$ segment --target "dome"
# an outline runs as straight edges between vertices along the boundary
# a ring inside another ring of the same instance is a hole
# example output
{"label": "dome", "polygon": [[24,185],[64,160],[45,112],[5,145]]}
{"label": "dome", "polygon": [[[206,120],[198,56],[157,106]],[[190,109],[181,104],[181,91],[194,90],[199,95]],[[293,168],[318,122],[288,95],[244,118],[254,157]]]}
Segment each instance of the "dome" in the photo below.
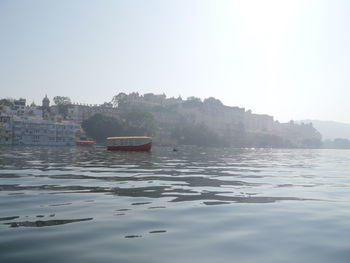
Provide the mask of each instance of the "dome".
{"label": "dome", "polygon": [[49,107],[50,101],[47,96],[46,94],[42,101],[42,106],[45,107]]}

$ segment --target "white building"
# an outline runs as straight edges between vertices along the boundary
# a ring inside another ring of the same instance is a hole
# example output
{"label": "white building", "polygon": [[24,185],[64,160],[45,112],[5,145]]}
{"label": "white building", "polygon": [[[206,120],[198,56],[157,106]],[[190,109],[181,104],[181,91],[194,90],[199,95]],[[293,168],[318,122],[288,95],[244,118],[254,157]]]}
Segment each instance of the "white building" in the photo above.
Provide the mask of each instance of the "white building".
{"label": "white building", "polygon": [[42,119],[43,113],[42,109],[34,104],[33,102],[29,107],[29,105],[25,107],[25,116],[26,116],[37,119]]}
{"label": "white building", "polygon": [[12,145],[50,145],[54,146],[71,145],[75,145],[75,135],[78,128],[77,124],[69,123],[57,123],[49,121],[41,120],[13,119]]}
{"label": "white building", "polygon": [[21,98],[17,100],[14,100],[13,102],[14,106],[12,107],[13,115],[22,116],[24,115],[25,111],[26,103],[26,99]]}
{"label": "white building", "polygon": [[[81,124],[83,121],[96,114],[100,114],[106,116],[116,117],[118,114],[118,109],[114,107],[110,106],[98,105],[90,105],[70,104],[68,108],[67,113],[66,120],[72,121],[76,123]],[[51,111],[55,113],[56,109],[52,109],[56,106],[53,106]]]}

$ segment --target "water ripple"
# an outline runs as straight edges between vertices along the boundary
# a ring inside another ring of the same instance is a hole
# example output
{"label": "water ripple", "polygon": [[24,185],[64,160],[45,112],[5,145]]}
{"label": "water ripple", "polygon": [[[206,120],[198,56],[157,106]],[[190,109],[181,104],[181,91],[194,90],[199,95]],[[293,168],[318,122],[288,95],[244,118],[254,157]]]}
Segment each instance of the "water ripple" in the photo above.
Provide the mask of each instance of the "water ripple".
{"label": "water ripple", "polygon": [[91,148],[57,147],[0,147],[0,262],[21,262],[28,257],[31,261],[74,262],[96,262],[103,258],[105,262],[164,262],[164,258],[169,262],[325,262],[346,262],[349,247],[350,193],[350,152],[328,150],[222,149],[191,147],[178,147],[177,153],[166,147],[154,147],[151,153],[129,152],[110,152],[99,146]]}

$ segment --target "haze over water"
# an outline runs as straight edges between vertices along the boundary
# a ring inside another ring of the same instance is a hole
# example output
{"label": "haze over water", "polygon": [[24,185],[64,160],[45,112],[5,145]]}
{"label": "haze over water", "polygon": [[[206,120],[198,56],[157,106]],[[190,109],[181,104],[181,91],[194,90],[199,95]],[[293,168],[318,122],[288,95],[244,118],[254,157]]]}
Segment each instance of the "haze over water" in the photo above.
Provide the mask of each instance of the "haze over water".
{"label": "haze over water", "polygon": [[154,147],[151,153],[123,152],[107,152],[104,147],[89,148],[49,147],[2,147],[0,153],[0,262],[7,262],[324,262],[348,262],[350,255],[350,220],[349,190],[350,152],[342,150],[250,149],[224,149],[189,147],[181,147],[177,153],[166,147]]}

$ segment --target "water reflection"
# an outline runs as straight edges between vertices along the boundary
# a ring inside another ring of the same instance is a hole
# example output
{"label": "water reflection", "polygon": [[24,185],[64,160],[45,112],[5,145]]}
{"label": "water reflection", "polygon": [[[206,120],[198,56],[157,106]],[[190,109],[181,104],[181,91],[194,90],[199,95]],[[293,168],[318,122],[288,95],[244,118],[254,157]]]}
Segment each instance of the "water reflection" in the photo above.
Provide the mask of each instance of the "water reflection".
{"label": "water reflection", "polygon": [[143,236],[141,235],[126,235],[125,238],[140,238]]}
{"label": "water reflection", "polygon": [[72,223],[85,221],[89,221],[93,219],[94,218],[83,218],[79,219],[74,219],[54,220],[49,220],[43,221],[45,220],[31,221],[16,222],[4,223],[4,224],[8,225],[11,227],[44,227],[51,226],[62,225]]}
{"label": "water reflection", "polygon": [[153,231],[148,232],[151,234],[160,233],[164,233],[168,231],[165,230],[155,230]]}
{"label": "water reflection", "polygon": [[0,221],[4,221],[11,220],[19,218],[19,216],[9,216],[11,217],[6,217],[0,218]]}
{"label": "water reflection", "polygon": [[[83,202],[95,202],[93,195],[100,194],[111,196],[118,198],[125,197],[134,198],[129,205],[135,207],[139,206],[148,209],[155,209],[166,208],[166,204],[188,202],[194,202],[204,205],[224,205],[238,203],[271,203],[283,201],[296,201],[319,200],[319,197],[296,191],[288,191],[289,188],[319,187],[323,185],[312,182],[315,175],[298,173],[304,168],[317,168],[320,153],[313,151],[307,152],[289,151],[237,149],[209,149],[194,147],[183,147],[175,152],[170,148],[155,148],[152,153],[134,152],[114,152],[106,151],[104,147],[85,148],[63,147],[2,147],[0,154],[0,194],[5,195],[59,195],[66,196],[77,195],[82,199],[84,195],[89,198]],[[93,219],[89,217],[80,219],[37,221],[26,221],[5,223],[12,227],[27,226],[40,227],[84,221]],[[55,208],[75,206],[76,202],[68,199],[60,203],[61,198],[57,198],[42,206]],[[19,218],[10,214],[0,220],[13,220]],[[115,211],[127,211],[132,208],[122,208]],[[119,212],[116,216],[126,215]],[[299,182],[302,175],[303,183]]]}
{"label": "water reflection", "polygon": [[298,150],[213,149],[190,147],[179,147],[177,153],[170,148],[154,148],[151,153],[137,153],[107,152],[103,147],[87,148],[61,147],[1,147],[0,152],[0,262],[7,262],[120,262],[164,262],[164,258],[169,262],[280,262],[348,262],[349,240],[349,191],[350,151]]}

